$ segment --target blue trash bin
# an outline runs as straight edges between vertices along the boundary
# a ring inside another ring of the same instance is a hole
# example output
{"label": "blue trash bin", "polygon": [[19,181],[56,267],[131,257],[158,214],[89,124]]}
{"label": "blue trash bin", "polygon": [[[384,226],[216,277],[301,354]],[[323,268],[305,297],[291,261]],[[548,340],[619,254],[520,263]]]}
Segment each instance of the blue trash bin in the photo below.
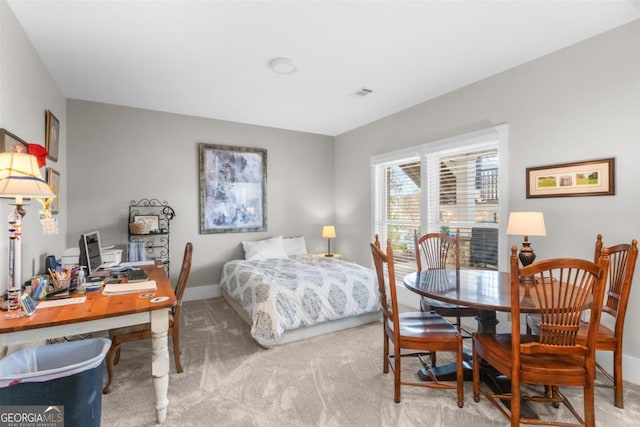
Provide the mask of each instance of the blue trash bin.
{"label": "blue trash bin", "polygon": [[105,357],[111,343],[109,339],[103,338],[89,339],[28,348],[13,353],[0,360],[0,405],[6,412],[11,411],[11,406],[39,406],[54,407],[55,411],[63,410],[65,427],[100,427],[101,418],[102,390],[104,382]]}

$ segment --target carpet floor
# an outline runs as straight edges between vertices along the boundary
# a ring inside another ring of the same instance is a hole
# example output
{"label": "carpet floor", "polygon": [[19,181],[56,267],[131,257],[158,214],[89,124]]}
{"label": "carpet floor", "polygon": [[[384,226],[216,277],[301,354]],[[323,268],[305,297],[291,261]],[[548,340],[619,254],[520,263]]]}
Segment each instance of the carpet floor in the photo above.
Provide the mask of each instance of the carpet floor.
{"label": "carpet floor", "polygon": [[[507,421],[484,397],[477,403],[473,401],[471,382],[465,383],[465,408],[458,408],[454,390],[441,390],[419,387],[402,386],[401,404],[393,403],[393,376],[382,372],[382,332],[380,323],[367,325],[288,344],[265,350],[251,338],[248,328],[221,298],[184,303],[181,336],[183,374],[176,374],[171,351],[171,369],[169,387],[169,405],[166,426],[236,426],[241,427],[300,426],[465,426],[484,427],[509,425]],[[150,343],[143,341],[123,345],[112,393],[102,397],[102,426],[155,426],[154,396],[151,376]],[[625,410],[613,406],[612,390],[598,387],[596,391],[596,417],[598,425],[636,426],[640,417],[640,386],[625,383]],[[570,421],[571,417],[565,408],[554,409],[547,405],[535,405],[541,416]],[[571,398],[578,412],[582,414],[582,389],[566,388],[564,392]],[[415,378],[419,363],[407,358],[403,363],[403,377]],[[445,361],[447,354],[439,355]]]}

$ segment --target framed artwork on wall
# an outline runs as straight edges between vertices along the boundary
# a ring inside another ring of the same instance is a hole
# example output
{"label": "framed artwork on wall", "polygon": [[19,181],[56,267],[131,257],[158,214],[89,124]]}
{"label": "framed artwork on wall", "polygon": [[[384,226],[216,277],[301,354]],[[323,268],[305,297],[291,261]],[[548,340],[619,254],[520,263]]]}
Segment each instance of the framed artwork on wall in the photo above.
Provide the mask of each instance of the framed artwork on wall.
{"label": "framed artwork on wall", "polygon": [[50,206],[52,214],[59,214],[60,198],[60,173],[52,168],[47,168],[47,184],[51,186],[53,191],[56,196],[52,201]]}
{"label": "framed artwork on wall", "polygon": [[526,198],[533,198],[615,195],[615,158],[607,158],[603,159],[526,168]]}
{"label": "framed artwork on wall", "polygon": [[267,230],[267,203],[266,199],[267,167],[267,153],[265,149],[240,147],[200,143],[199,150],[200,234],[213,233],[254,232]]}
{"label": "framed artwork on wall", "polygon": [[0,129],[0,152],[7,152],[28,153],[28,146],[26,142],[20,138],[8,131],[4,129]]}
{"label": "framed artwork on wall", "polygon": [[59,147],[60,124],[59,121],[51,111],[47,110],[45,115],[46,117],[45,121],[46,125],[46,143],[45,147],[48,153],[47,158],[57,162],[58,159]]}

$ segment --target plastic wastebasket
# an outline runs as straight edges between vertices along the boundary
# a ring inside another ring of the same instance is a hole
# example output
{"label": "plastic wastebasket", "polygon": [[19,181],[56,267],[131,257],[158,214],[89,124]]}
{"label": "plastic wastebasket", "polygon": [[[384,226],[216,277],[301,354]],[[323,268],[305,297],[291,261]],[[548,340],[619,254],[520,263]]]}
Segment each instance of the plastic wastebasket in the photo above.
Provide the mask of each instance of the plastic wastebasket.
{"label": "plastic wastebasket", "polygon": [[109,339],[103,338],[89,339],[28,348],[13,353],[0,360],[0,405],[5,407],[18,406],[45,406],[50,410],[62,410],[64,414],[64,427],[76,426],[81,427],[100,426],[101,417],[102,389],[104,381],[104,360],[111,343]]}

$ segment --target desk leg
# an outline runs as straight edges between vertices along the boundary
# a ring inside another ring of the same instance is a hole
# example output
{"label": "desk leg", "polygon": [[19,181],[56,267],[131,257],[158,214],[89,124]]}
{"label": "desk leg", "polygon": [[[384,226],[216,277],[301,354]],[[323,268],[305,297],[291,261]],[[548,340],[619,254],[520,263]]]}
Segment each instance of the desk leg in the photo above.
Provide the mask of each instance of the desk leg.
{"label": "desk leg", "polygon": [[158,423],[164,423],[166,419],[168,406],[169,402],[168,398],[169,366],[168,340],[167,333],[169,321],[168,316],[168,310],[164,309],[162,310],[155,310],[151,312],[152,353],[152,370],[153,382],[155,393],[155,405],[157,420]]}

